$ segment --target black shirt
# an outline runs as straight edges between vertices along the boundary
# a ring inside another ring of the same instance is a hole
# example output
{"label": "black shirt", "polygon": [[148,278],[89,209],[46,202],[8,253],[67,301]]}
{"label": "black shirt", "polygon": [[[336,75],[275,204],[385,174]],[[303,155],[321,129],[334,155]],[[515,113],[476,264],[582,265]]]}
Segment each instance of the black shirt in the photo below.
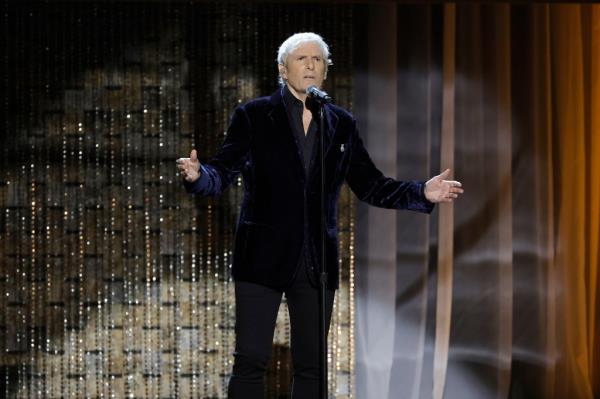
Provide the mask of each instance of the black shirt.
{"label": "black shirt", "polygon": [[[314,115],[309,125],[307,133],[304,133],[303,118],[304,105],[303,102],[294,96],[286,85],[282,88],[283,92],[283,98],[288,118],[290,122],[290,126],[298,144],[306,174],[307,176],[310,169],[310,164],[316,142],[317,124]],[[310,107],[309,102],[306,107]]]}
{"label": "black shirt", "polygon": [[[307,106],[313,113],[313,117],[309,125],[308,132],[304,134],[303,117],[304,103],[291,93],[286,84],[282,89],[283,99],[291,129],[294,135],[299,148],[305,171],[307,178],[311,165],[311,160],[318,143],[317,130],[317,124],[315,118],[316,112],[313,112],[309,100],[307,98]],[[305,241],[300,256],[298,265],[303,267],[306,271],[310,281],[315,287],[317,284],[314,266],[309,263],[307,253],[308,249]],[[305,224],[305,231],[304,236],[308,238],[307,224]]]}

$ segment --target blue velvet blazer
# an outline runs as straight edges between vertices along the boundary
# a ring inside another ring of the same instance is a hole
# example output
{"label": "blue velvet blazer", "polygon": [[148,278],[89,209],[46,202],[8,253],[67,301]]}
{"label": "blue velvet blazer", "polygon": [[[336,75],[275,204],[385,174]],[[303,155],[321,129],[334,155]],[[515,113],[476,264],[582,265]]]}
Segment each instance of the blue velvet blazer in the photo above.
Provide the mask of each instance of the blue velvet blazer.
{"label": "blue velvet blazer", "polygon": [[[313,166],[306,177],[300,150],[290,126],[281,92],[277,90],[272,96],[255,99],[237,108],[234,112],[222,147],[211,161],[201,165],[201,177],[193,183],[185,182],[186,191],[207,196],[220,195],[241,172],[244,183],[244,195],[235,238],[232,272],[235,280],[252,282],[280,289],[285,288],[293,279],[298,269],[298,261],[304,244],[310,265],[318,265],[321,259],[320,224],[320,172],[319,151],[314,151]],[[406,209],[429,213],[434,205],[424,197],[424,182],[404,182],[385,177],[372,162],[359,136],[355,120],[351,114],[338,106],[326,104],[325,160],[326,176],[326,262],[329,288],[338,288],[338,256],[337,205],[342,183],[346,182],[359,199],[377,207],[396,209]]]}

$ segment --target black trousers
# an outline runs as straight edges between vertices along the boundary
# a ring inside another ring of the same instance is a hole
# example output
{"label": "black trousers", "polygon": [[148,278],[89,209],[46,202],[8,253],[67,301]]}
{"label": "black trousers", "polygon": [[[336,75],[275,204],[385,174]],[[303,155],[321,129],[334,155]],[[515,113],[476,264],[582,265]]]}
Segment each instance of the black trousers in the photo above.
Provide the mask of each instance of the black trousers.
{"label": "black trousers", "polygon": [[[318,289],[309,281],[306,267],[301,265],[293,282],[288,289],[280,291],[254,283],[242,282],[235,282],[236,316],[235,332],[236,336],[233,371],[229,384],[228,399],[264,399],[264,377],[271,352],[276,319],[283,293],[285,293],[288,305],[291,328],[291,351],[293,367],[292,399],[314,399],[318,397],[319,389],[319,323],[318,308],[319,300]],[[326,310],[327,332],[329,328],[334,298],[334,290],[326,290]]]}

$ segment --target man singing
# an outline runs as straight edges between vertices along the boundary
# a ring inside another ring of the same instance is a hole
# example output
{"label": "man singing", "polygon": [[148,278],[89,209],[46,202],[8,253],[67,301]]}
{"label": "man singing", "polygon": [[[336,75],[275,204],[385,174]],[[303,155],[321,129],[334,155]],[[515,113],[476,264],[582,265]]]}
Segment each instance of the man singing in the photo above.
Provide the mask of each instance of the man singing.
{"label": "man singing", "polygon": [[264,394],[263,380],[271,349],[276,319],[282,295],[286,294],[291,326],[291,351],[294,371],[292,389],[292,399],[316,399],[319,395],[319,332],[317,271],[321,256],[321,183],[320,140],[325,140],[326,268],[328,274],[326,304],[327,330],[330,322],[335,290],[338,286],[337,203],[342,182],[346,182],[359,199],[377,207],[408,210],[430,213],[437,202],[452,202],[463,191],[459,182],[444,180],[450,174],[448,170],[424,183],[398,181],[383,175],[372,162],[359,135],[354,117],[347,111],[332,104],[325,104],[325,130],[319,133],[316,108],[305,92],[311,86],[321,87],[327,75],[328,66],[332,64],[328,46],[319,35],[312,33],[298,33],[285,40],[279,48],[277,58],[280,88],[269,97],[258,98],[238,107],[234,112],[223,145],[211,161],[200,165],[196,150],[192,150],[189,158],[178,158],[177,166],[188,192],[209,196],[220,195],[241,172],[244,182],[244,195],[235,239],[232,271],[235,282],[236,315],[234,364],[228,391],[229,399],[249,399],[262,398]]}

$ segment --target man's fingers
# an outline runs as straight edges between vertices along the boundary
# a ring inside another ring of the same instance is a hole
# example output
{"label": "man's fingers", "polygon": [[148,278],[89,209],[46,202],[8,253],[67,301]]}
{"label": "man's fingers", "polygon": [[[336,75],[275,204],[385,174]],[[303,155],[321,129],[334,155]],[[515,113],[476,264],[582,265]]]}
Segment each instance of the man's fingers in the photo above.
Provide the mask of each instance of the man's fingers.
{"label": "man's fingers", "polygon": [[197,151],[194,149],[193,149],[190,154],[190,159],[192,162],[196,162],[198,160],[197,155]]}
{"label": "man's fingers", "polygon": [[186,171],[188,169],[188,165],[186,164],[179,164],[178,163],[177,168],[180,172]]}
{"label": "man's fingers", "polygon": [[452,186],[461,187],[462,187],[462,185],[459,181],[449,180],[444,180],[444,181]]}

